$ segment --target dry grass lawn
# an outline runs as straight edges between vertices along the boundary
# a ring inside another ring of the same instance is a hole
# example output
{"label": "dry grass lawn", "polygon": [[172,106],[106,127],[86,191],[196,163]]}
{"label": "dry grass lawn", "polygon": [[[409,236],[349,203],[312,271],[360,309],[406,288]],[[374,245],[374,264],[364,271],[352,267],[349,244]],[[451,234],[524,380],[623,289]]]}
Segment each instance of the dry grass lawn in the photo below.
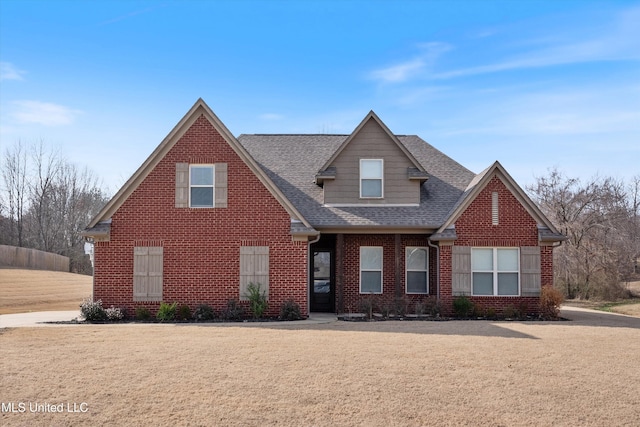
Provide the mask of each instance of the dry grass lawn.
{"label": "dry grass lawn", "polygon": [[44,311],[69,310],[78,309],[82,299],[92,295],[92,276],[50,271],[4,268],[0,268],[0,314],[5,314]]}
{"label": "dry grass lawn", "polygon": [[217,425],[352,426],[637,426],[640,419],[640,319],[612,314],[571,309],[569,322],[488,322],[484,321],[337,323],[322,325],[285,324],[249,325],[88,325],[0,330],[0,367],[2,371],[1,402],[86,404],[87,413],[28,413],[3,413],[0,422],[2,426],[75,425],[163,425],[208,426]]}

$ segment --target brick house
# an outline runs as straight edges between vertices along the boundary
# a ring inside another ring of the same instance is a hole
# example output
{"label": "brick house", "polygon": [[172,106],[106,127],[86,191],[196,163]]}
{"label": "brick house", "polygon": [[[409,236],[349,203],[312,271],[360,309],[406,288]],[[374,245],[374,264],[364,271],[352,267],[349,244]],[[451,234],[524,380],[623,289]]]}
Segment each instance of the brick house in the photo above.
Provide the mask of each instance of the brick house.
{"label": "brick house", "polygon": [[235,138],[204,102],[200,99],[87,227],[83,235],[94,244],[94,299],[131,310],[143,305],[155,310],[161,301],[188,304],[192,309],[202,302],[222,310],[230,299],[245,300],[248,283],[259,283],[269,296],[269,315],[276,315],[283,300],[294,299],[306,316],[310,311],[355,312],[365,297],[389,301],[402,298],[410,309],[413,302],[440,302],[444,311],[450,311],[455,295],[467,295],[474,301],[498,311],[509,304],[537,312],[541,285],[552,285],[552,249],[564,239],[498,162],[476,175],[415,135],[396,135],[371,111],[350,135],[241,135]]}

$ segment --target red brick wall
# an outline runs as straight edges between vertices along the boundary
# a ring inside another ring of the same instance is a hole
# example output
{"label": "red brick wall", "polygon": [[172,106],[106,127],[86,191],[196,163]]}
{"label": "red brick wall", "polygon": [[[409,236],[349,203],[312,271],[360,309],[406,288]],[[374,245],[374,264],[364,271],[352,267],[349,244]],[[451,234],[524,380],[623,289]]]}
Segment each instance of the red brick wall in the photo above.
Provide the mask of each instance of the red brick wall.
{"label": "red brick wall", "polygon": [[[344,312],[359,312],[362,300],[373,299],[376,306],[392,303],[396,297],[395,272],[395,235],[352,235],[345,235],[344,268]],[[428,240],[427,235],[401,235],[401,256],[399,266],[401,273],[400,294],[407,304],[409,312],[413,312],[416,302],[435,299],[436,291],[436,272],[437,258],[436,249],[428,247]],[[406,294],[405,255],[405,250],[407,246],[427,247],[429,251],[429,295]],[[360,294],[360,246],[383,246],[383,295]]]}
{"label": "red brick wall", "polygon": [[[132,315],[136,306],[147,306],[155,310],[160,303],[133,303],[133,246],[164,246],[164,272],[163,301],[189,305],[193,310],[198,304],[205,303],[219,310],[225,307],[228,299],[239,299],[239,248],[243,245],[264,245],[270,247],[269,315],[277,315],[281,302],[292,297],[306,314],[307,308],[307,244],[293,242],[290,233],[290,216],[203,115],[201,115],[116,212],[112,218],[110,242],[100,242],[95,245],[95,276],[94,298],[102,300],[105,306],[125,307]],[[180,162],[197,163],[228,163],[228,208],[199,209],[175,208],[175,164]]]}
{"label": "red brick wall", "polygon": [[[537,223],[497,176],[494,176],[471,204],[467,208],[455,223],[456,233],[458,237],[454,244],[460,246],[514,247],[539,245]],[[474,302],[486,308],[494,308],[499,315],[505,306],[513,306],[517,308],[522,305],[526,305],[530,313],[537,313],[539,309],[539,298],[505,297],[470,297]],[[441,262],[440,266],[441,292],[443,308],[450,310],[453,298],[451,288],[451,246],[442,246],[441,251]],[[548,246],[541,246],[542,285],[553,284],[552,247]],[[498,225],[492,225],[492,192],[497,192],[499,200],[499,216]]]}

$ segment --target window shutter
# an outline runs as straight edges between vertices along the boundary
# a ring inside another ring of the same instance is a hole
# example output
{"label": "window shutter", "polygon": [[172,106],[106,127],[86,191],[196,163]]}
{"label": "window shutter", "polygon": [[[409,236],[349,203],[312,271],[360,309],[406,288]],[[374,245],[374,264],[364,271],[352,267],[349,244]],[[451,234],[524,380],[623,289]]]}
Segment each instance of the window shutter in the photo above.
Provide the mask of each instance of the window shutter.
{"label": "window shutter", "polygon": [[240,249],[240,301],[247,301],[248,284],[252,283],[256,285],[261,284],[260,289],[268,298],[269,284],[269,248],[266,246],[242,246]]}
{"label": "window shutter", "polygon": [[521,296],[539,296],[541,289],[541,264],[540,247],[537,246],[533,247],[521,247],[520,252],[521,289]]}
{"label": "window shutter", "polygon": [[134,265],[133,288],[133,301],[162,301],[163,272],[163,247],[134,247]]}
{"label": "window shutter", "polygon": [[452,296],[467,295],[471,295],[471,248],[464,246],[452,246]]}
{"label": "window shutter", "polygon": [[214,207],[219,208],[227,208],[227,163],[216,163],[214,166],[215,171],[214,188]]}
{"label": "window shutter", "polygon": [[146,301],[148,285],[148,247],[134,247],[134,261],[133,284],[133,301]]}
{"label": "window shutter", "polygon": [[148,280],[147,301],[162,301],[163,275],[163,247],[149,247],[148,264]]}
{"label": "window shutter", "polygon": [[187,208],[189,200],[189,163],[176,163],[175,197],[175,208]]}

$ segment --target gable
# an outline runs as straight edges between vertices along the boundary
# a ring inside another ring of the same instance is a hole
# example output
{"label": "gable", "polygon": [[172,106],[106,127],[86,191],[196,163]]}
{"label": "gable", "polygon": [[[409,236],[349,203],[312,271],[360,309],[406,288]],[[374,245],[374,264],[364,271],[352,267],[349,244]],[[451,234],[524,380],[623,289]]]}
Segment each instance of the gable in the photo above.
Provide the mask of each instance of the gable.
{"label": "gable", "polygon": [[[427,174],[411,153],[389,129],[371,112],[330,158],[316,175],[316,183],[324,186],[324,204],[329,206],[368,205],[392,205],[417,206],[420,202],[420,184],[427,179]],[[368,193],[363,190],[366,180],[378,187],[373,193]],[[374,168],[374,176],[366,176],[367,165]],[[373,182],[364,178],[374,178]]]}
{"label": "gable", "polygon": [[[293,220],[300,222],[311,230],[311,226],[268,177],[255,161],[202,100],[200,98],[190,110],[111,200],[105,206],[92,221],[83,234],[88,237],[98,236],[103,237],[105,225],[118,210],[141,185],[171,151],[178,152],[183,151],[180,162],[193,163],[213,163],[221,161],[208,151],[207,145],[216,144],[224,148],[242,163],[243,167],[257,179],[257,184],[264,187],[269,194],[280,204]],[[165,166],[173,168],[171,172],[163,171],[162,178],[154,178],[166,181],[163,185],[175,192],[175,185],[166,185],[176,178],[176,162]],[[178,144],[186,138],[190,140],[188,144]],[[246,197],[246,192],[243,188],[242,194]]]}
{"label": "gable", "polygon": [[[498,235],[506,238],[510,233],[520,233],[525,227],[536,236],[536,242],[554,243],[565,239],[550,221],[531,200],[522,189],[505,170],[498,161],[472,179],[467,188],[453,208],[445,222],[430,239],[436,241],[453,241],[460,237],[459,222],[463,224],[466,220],[475,225],[467,227],[467,232],[473,228],[476,235],[481,235],[498,237]],[[499,212],[495,213],[496,203]],[[490,224],[490,228],[486,228],[486,224]],[[497,224],[495,218],[498,214]]]}

